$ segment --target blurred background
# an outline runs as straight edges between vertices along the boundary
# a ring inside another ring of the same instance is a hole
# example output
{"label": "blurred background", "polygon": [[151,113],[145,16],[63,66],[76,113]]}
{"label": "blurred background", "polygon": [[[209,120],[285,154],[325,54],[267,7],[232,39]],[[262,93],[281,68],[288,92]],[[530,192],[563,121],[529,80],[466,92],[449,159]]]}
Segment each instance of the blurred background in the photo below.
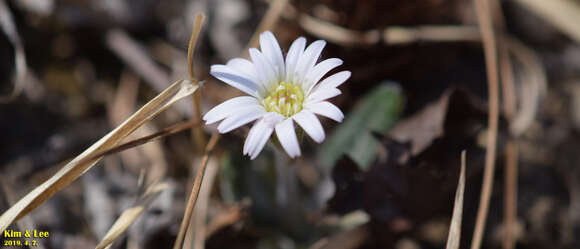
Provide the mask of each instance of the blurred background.
{"label": "blurred background", "polygon": [[[290,160],[270,143],[255,161],[241,155],[247,127],[224,135],[211,155],[185,248],[282,248],[381,248],[414,249],[445,248],[459,175],[461,150],[468,153],[460,248],[470,246],[478,212],[489,132],[497,136],[494,181],[481,248],[580,248],[580,133],[580,0],[490,0],[488,12],[468,0],[321,0],[317,1],[285,0],[0,0],[0,177],[0,211],[4,211],[176,80],[187,78],[187,46],[196,13],[207,15],[195,54],[195,76],[205,84],[200,88],[203,113],[225,100],[241,93],[208,75],[210,65],[223,63],[246,52],[253,34],[266,27],[276,35],[284,52],[298,36],[328,41],[321,58],[338,57],[345,62],[338,70],[351,70],[352,78],[340,87],[342,94],[332,100],[347,116],[341,124],[322,118],[327,138],[321,145],[304,138],[301,159]],[[187,130],[107,157],[26,217],[24,226],[11,225],[11,229],[38,229],[50,232],[50,239],[39,240],[44,248],[95,248],[122,212],[133,205],[149,184],[163,180],[169,186],[149,204],[146,211],[114,242],[112,248],[173,248],[201,155]],[[494,65],[498,68],[499,130],[487,129],[491,109],[488,78],[478,19],[493,22],[497,59]],[[193,117],[191,98],[185,98],[131,135],[132,140]],[[215,131],[215,125],[203,128],[208,135]]]}

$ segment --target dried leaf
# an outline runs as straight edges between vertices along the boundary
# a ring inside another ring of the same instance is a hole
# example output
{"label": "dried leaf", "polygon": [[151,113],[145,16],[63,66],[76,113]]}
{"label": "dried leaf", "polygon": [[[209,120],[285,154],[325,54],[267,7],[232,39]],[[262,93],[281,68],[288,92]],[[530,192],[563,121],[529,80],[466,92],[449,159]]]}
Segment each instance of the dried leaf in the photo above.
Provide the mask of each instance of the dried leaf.
{"label": "dried leaf", "polygon": [[[445,135],[445,124],[451,117],[447,114],[452,111],[473,114],[485,114],[485,109],[482,104],[477,102],[469,93],[464,90],[452,88],[443,93],[439,100],[428,105],[423,109],[414,115],[404,120],[399,121],[388,133],[390,137],[398,141],[411,142],[411,151],[413,155],[419,154],[431,145],[434,140]],[[464,129],[454,131],[459,132]],[[463,123],[470,123],[468,122],[460,122]]]}
{"label": "dried leaf", "polygon": [[552,0],[548,1],[542,0],[515,0],[546,20],[576,41],[580,43],[580,31],[578,28],[578,23],[580,23],[580,6],[577,2],[570,0]]}
{"label": "dried leaf", "polygon": [[146,209],[153,200],[163,191],[169,186],[165,183],[160,183],[151,187],[137,202],[134,206],[124,211],[109,230],[101,241],[95,248],[98,249],[109,248],[115,240],[120,236],[128,229],[130,225],[134,223],[137,219]]}
{"label": "dried leaf", "polygon": [[456,192],[454,205],[452,218],[447,242],[446,249],[458,249],[460,244],[461,232],[461,228],[464,198],[465,182],[466,154],[464,150],[461,155],[461,170],[458,184]]}
{"label": "dried leaf", "polygon": [[169,107],[177,101],[193,93],[198,88],[188,80],[179,80],[173,84],[145,105],[115,129],[106,135],[62,168],[53,176],[30,192],[0,216],[0,233],[4,231],[11,223],[32,211],[57,192],[67,186],[99,161],[101,157],[94,158],[94,156],[116,145],[138,128],[161,112]]}
{"label": "dried leaf", "polygon": [[[404,217],[414,222],[420,222],[433,215],[447,214],[449,198],[456,189],[460,162],[456,155],[465,149],[471,153],[470,162],[473,166],[468,173],[473,174],[482,168],[484,151],[477,143],[476,137],[485,128],[486,112],[477,104],[477,100],[465,91],[450,90],[438,100],[412,116],[399,122],[388,135],[382,136],[377,134],[382,146],[378,158],[369,170],[364,172],[356,167],[353,161],[346,158],[339,161],[333,169],[332,176],[338,190],[328,204],[330,211],[343,214],[362,208],[371,216],[372,220],[389,223],[397,217]],[[403,141],[391,138],[398,137]]]}

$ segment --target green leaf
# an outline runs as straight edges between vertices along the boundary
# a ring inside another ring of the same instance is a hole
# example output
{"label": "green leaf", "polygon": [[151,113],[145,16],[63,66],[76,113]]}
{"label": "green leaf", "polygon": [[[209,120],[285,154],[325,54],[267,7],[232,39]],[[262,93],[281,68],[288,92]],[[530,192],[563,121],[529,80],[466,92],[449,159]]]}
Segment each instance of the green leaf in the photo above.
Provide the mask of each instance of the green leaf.
{"label": "green leaf", "polygon": [[343,123],[339,125],[322,146],[319,156],[320,164],[327,169],[331,169],[337,160],[344,154],[349,155],[358,165],[362,170],[366,170],[374,160],[380,143],[370,133],[374,131],[382,133],[387,131],[394,123],[397,119],[402,109],[403,103],[403,97],[399,87],[391,83],[384,82],[377,87],[369,92],[354,108],[346,117]]}

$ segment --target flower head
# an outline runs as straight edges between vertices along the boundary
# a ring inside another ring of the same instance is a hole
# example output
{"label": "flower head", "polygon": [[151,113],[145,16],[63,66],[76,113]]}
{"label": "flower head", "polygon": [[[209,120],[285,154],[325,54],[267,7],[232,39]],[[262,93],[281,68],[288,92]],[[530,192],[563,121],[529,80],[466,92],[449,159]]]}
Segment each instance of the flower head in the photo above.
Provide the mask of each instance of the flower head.
{"label": "flower head", "polygon": [[210,73],[217,78],[249,95],[230,99],[215,107],[202,117],[209,124],[223,120],[218,127],[219,133],[225,133],[251,122],[257,120],[251,129],[244,144],[243,153],[254,159],[261,151],[273,132],[275,131],[279,142],[289,156],[293,158],[301,154],[294,126],[295,121],[316,143],[321,143],[325,138],[325,134],[321,124],[315,114],[327,117],[341,123],[344,116],[340,109],[326,100],[338,95],[342,92],[336,88],[349,78],[351,73],[347,71],[338,72],[320,81],[329,71],[342,64],[342,60],[335,58],[326,59],[316,65],[316,63],[326,43],[322,40],[315,41],[305,48],[306,38],[300,37],[293,42],[285,59],[276,38],[269,30],[260,35],[260,45],[261,51],[255,48],[249,49],[251,60],[234,58],[225,65],[212,65]]}

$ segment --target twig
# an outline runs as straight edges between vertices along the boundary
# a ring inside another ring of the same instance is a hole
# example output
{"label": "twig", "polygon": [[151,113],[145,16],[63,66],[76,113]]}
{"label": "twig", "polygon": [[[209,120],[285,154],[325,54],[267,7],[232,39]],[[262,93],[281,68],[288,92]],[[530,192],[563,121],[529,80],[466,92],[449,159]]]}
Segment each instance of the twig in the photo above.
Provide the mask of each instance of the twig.
{"label": "twig", "polygon": [[206,151],[201,161],[200,166],[197,173],[194,181],[193,188],[190,194],[183,219],[180,228],[178,235],[174,244],[173,249],[180,249],[182,248],[185,235],[190,224],[192,215],[198,198],[201,185],[205,172],[208,161],[211,154],[220,137],[219,133],[215,132],[210,139],[210,140],[206,147]]}
{"label": "twig", "polygon": [[471,245],[471,249],[480,249],[482,238],[485,226],[493,184],[493,179],[495,168],[495,164],[496,144],[498,128],[499,107],[498,80],[497,51],[494,31],[492,22],[490,18],[490,9],[487,0],[474,0],[475,4],[475,9],[483,40],[484,52],[488,78],[489,106],[487,143],[483,184],[480,199],[475,228]]}
{"label": "twig", "polygon": [[337,43],[346,46],[368,46],[377,44],[381,42],[388,45],[393,45],[410,43],[423,41],[442,42],[466,41],[475,42],[480,41],[480,35],[477,27],[469,26],[452,25],[424,26],[410,27],[392,26],[385,29],[377,29],[365,31],[352,30],[317,18],[304,13],[298,13],[293,6],[288,5],[284,13],[284,17],[292,19],[296,19],[299,24],[306,32],[331,42]]}
{"label": "twig", "polygon": [[[204,20],[205,16],[202,14],[198,14],[194,22],[193,27],[192,33],[189,41],[187,57],[189,73],[190,79],[196,83],[194,84],[199,84],[195,77],[194,68],[194,53],[196,45]],[[192,128],[192,137],[198,151],[201,155],[202,150],[206,145],[206,137],[202,127],[200,126]],[[201,91],[196,91],[192,96],[194,113],[193,120],[202,121],[201,112]]]}

